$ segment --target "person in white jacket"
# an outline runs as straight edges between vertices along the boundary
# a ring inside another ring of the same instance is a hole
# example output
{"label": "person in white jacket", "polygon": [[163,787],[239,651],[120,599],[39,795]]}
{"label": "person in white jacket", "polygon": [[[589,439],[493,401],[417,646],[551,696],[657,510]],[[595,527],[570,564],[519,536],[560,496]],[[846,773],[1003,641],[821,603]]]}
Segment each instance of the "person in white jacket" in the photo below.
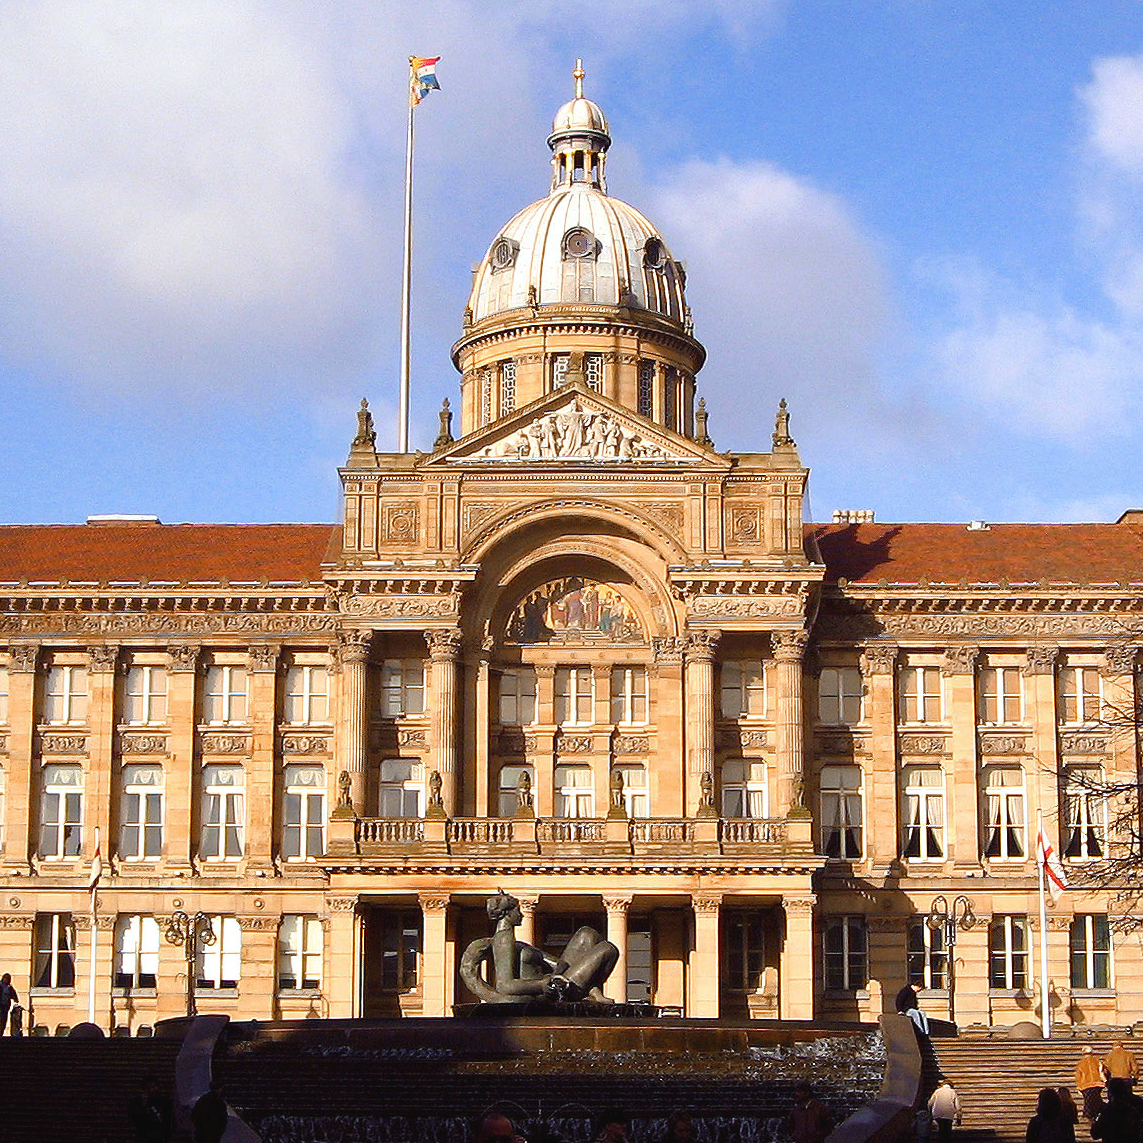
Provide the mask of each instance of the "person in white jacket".
{"label": "person in white jacket", "polygon": [[958,1126],[961,1122],[962,1115],[960,1098],[947,1078],[943,1078],[939,1087],[933,1093],[928,1103],[930,1115],[937,1122],[939,1143],[950,1143],[954,1121]]}

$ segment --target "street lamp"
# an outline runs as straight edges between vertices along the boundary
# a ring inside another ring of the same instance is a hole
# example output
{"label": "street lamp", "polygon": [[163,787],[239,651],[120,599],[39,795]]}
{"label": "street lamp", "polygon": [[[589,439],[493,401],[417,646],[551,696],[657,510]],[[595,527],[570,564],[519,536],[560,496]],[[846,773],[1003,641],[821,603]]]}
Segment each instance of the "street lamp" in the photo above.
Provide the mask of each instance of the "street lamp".
{"label": "street lamp", "polygon": [[948,969],[949,1020],[955,1024],[955,951],[958,929],[967,931],[976,924],[977,918],[973,912],[971,900],[963,895],[957,896],[952,903],[951,912],[947,899],[939,894],[932,902],[926,922],[931,931],[943,933]]}
{"label": "street lamp", "polygon": [[195,968],[200,947],[213,945],[217,939],[209,916],[201,911],[191,917],[181,910],[177,910],[170,918],[165,929],[165,939],[172,944],[183,944],[186,963],[187,997],[187,1017],[196,1016],[195,991]]}

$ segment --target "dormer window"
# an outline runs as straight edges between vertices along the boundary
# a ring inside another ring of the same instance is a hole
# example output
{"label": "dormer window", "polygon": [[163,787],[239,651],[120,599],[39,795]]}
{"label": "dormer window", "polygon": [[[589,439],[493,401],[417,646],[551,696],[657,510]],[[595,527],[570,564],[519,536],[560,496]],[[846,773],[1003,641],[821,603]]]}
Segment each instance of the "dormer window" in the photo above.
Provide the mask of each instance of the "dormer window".
{"label": "dormer window", "polygon": [[647,239],[644,245],[644,266],[650,269],[661,269],[665,266],[666,256],[662,242],[658,238],[652,237]]}
{"label": "dormer window", "polygon": [[520,245],[511,239],[502,237],[496,241],[492,248],[491,255],[491,262],[494,271],[508,269],[514,265]]}

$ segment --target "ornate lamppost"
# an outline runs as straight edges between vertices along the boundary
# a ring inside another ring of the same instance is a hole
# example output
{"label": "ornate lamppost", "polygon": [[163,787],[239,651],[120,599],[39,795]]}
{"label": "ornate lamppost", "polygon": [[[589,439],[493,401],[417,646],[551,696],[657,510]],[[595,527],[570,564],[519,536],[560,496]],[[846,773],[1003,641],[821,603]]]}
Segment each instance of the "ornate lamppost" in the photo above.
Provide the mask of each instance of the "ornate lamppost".
{"label": "ornate lamppost", "polygon": [[958,929],[966,931],[972,928],[977,922],[970,899],[962,894],[953,899],[951,911],[947,900],[942,894],[933,899],[926,921],[931,931],[943,933],[948,969],[949,1020],[955,1024],[955,949]]}
{"label": "ornate lamppost", "polygon": [[209,916],[199,910],[193,917],[179,909],[170,918],[165,929],[165,939],[172,944],[183,944],[186,963],[187,997],[186,1002],[188,1018],[196,1015],[195,991],[195,968],[200,947],[213,945],[217,939]]}

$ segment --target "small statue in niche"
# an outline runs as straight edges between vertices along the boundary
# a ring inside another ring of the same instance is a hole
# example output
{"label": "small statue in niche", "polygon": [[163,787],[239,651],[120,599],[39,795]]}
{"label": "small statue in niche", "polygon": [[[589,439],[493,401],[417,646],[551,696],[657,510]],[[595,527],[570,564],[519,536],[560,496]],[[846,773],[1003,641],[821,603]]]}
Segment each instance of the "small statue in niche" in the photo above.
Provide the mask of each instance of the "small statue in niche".
{"label": "small statue in niche", "polygon": [[[536,998],[571,1001],[587,998],[607,1003],[601,987],[615,967],[619,955],[617,947],[588,926],[581,927],[570,939],[558,961],[554,961],[535,946],[515,939],[515,927],[523,920],[518,899],[501,890],[487,901],[488,916],[495,925],[493,936],[472,941],[463,953],[459,973],[467,987],[482,1001],[488,1003],[525,1003]],[[491,981],[485,980],[482,970],[485,961],[491,965]]]}

